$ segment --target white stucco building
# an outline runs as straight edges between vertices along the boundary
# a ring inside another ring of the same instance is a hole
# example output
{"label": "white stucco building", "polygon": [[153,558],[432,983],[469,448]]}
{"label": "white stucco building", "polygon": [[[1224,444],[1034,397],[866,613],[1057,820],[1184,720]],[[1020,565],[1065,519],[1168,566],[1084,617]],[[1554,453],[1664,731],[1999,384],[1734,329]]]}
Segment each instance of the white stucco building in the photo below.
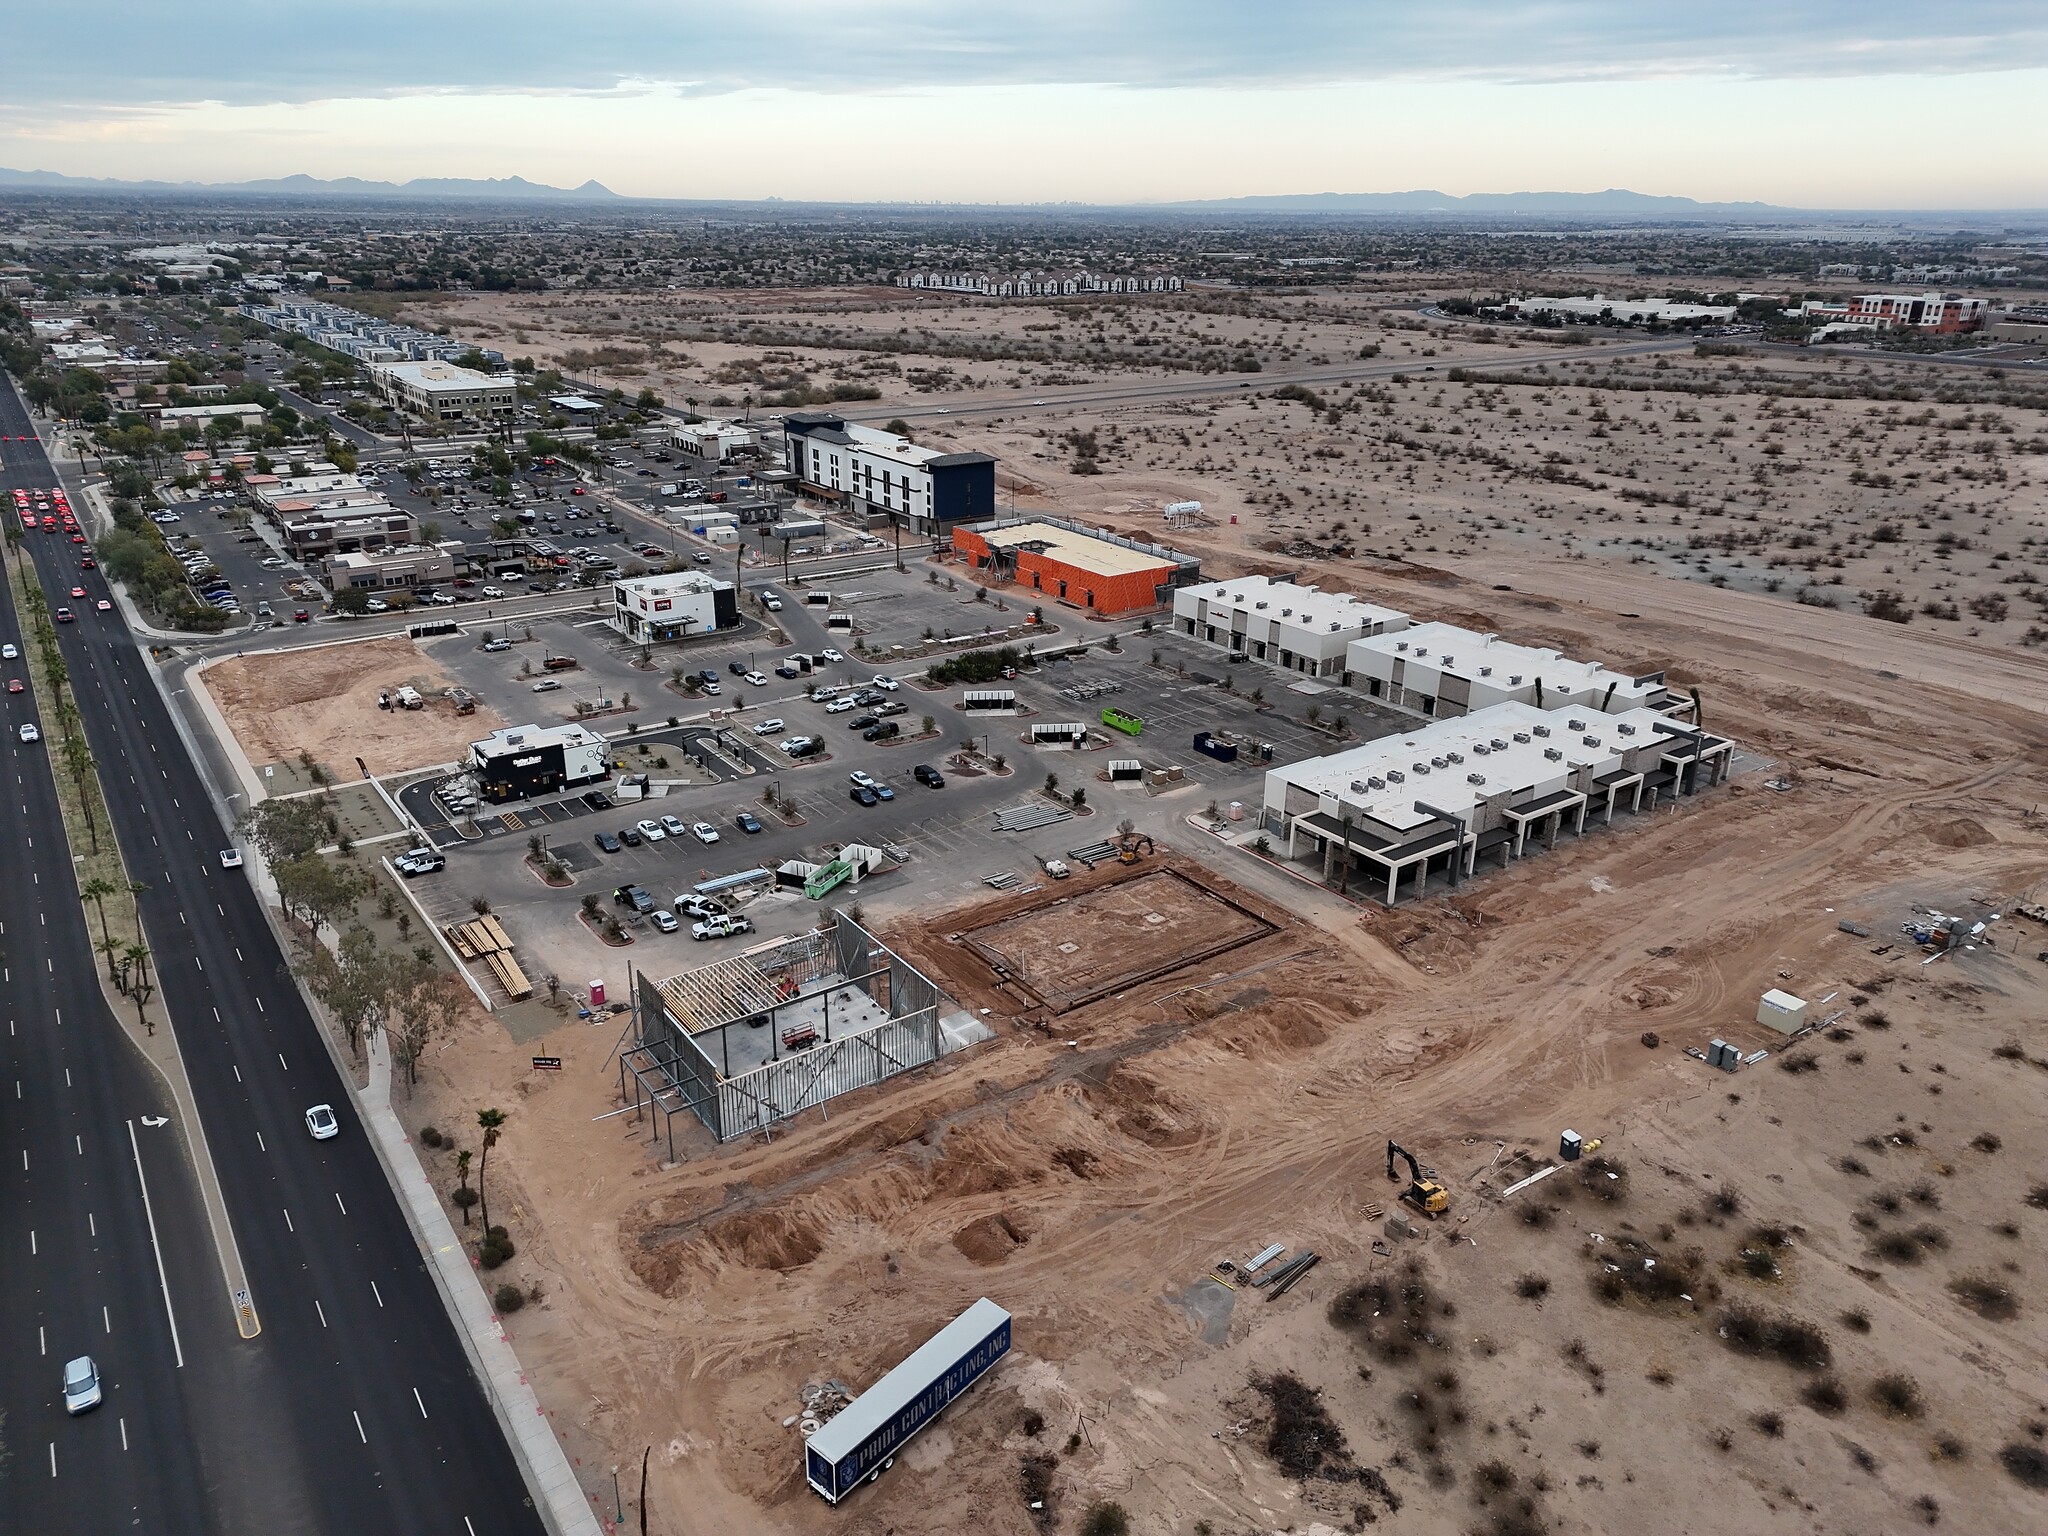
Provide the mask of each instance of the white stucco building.
{"label": "white stucco building", "polygon": [[1233,654],[1318,678],[1336,677],[1345,670],[1347,647],[1355,639],[1405,630],[1411,622],[1406,614],[1342,593],[1324,593],[1314,587],[1275,582],[1263,576],[1250,576],[1180,588],[1174,595],[1174,627],[1177,632]]}
{"label": "white stucco building", "polygon": [[1612,714],[1643,706],[1669,708],[1690,703],[1667,690],[1662,672],[1638,676],[1614,670],[1599,662],[1570,659],[1555,650],[1524,645],[1446,623],[1426,622],[1392,633],[1364,636],[1347,643],[1343,668],[1345,685],[1404,710],[1431,717],[1457,716],[1511,700],[1549,709],[1568,705]]}

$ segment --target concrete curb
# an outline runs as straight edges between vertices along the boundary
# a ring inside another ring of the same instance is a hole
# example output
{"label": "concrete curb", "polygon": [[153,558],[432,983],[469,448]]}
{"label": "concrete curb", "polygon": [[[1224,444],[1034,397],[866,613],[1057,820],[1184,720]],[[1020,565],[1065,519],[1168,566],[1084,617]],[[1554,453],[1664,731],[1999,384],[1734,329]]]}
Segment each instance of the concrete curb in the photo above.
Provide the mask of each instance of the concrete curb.
{"label": "concrete curb", "polygon": [[440,1292],[510,1444],[546,1526],[556,1536],[602,1536],[598,1520],[484,1290],[484,1285],[428,1179],[390,1100],[391,1065],[381,1031],[368,1040],[369,1084],[356,1092],[365,1125]]}

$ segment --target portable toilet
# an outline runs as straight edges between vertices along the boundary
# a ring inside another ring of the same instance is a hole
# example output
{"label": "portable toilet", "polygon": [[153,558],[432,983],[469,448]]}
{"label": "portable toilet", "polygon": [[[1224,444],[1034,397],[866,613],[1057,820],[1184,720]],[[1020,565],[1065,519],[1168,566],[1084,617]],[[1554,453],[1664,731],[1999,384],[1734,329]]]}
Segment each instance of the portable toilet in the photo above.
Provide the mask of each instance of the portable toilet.
{"label": "portable toilet", "polygon": [[604,980],[600,978],[591,980],[589,984],[589,1004],[593,1009],[604,1006],[606,1002],[606,989]]}

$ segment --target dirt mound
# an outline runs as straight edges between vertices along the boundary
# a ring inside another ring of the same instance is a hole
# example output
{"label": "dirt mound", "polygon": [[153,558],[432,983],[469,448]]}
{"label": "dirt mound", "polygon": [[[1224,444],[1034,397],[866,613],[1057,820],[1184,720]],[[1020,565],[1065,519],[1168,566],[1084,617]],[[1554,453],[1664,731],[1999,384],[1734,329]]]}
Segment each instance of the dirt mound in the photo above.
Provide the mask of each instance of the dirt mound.
{"label": "dirt mound", "polygon": [[1972,817],[1962,816],[1924,827],[1921,832],[1938,847],[1953,849],[1981,847],[1995,842],[1996,838],[1982,823]]}
{"label": "dirt mound", "polygon": [[1199,1141],[1212,1127],[1206,1116],[1179,1101],[1149,1078],[1118,1064],[1102,1082],[1088,1085],[1089,1096],[1099,1102],[1117,1130],[1126,1136],[1155,1148],[1185,1147]]}
{"label": "dirt mound", "polygon": [[1029,1233],[1019,1225],[1010,1212],[1000,1212],[970,1223],[955,1234],[952,1240],[955,1247],[976,1264],[989,1265],[1001,1264],[1014,1251],[1029,1241]]}

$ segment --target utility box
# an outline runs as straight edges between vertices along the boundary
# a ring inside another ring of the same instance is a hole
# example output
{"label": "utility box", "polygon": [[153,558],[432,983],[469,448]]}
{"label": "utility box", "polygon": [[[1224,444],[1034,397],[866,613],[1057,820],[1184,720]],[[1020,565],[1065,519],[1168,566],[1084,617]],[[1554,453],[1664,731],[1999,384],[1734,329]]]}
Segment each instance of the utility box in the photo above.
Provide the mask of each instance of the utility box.
{"label": "utility box", "polygon": [[1710,1066],[1729,1072],[1737,1070],[1741,1063],[1741,1051],[1727,1042],[1717,1038],[1709,1042],[1707,1060]]}
{"label": "utility box", "polygon": [[1560,1134],[1560,1158],[1566,1162],[1574,1162],[1580,1159],[1582,1150],[1582,1138],[1575,1130],[1567,1129]]}
{"label": "utility box", "polygon": [[1755,1021],[1786,1035],[1792,1035],[1805,1026],[1808,1002],[1776,988],[1765,992],[1760,1000]]}

